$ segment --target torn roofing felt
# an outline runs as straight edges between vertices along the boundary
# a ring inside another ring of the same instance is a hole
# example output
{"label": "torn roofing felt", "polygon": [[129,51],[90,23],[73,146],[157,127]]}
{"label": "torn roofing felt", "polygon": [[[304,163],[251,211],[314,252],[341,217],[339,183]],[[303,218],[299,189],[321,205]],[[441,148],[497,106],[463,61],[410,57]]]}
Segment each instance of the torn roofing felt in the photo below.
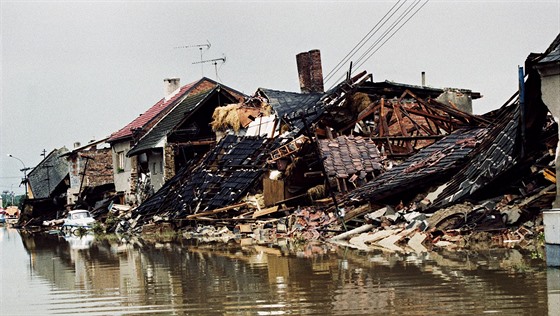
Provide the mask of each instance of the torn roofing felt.
{"label": "torn roofing felt", "polygon": [[477,149],[473,158],[467,166],[453,177],[450,181],[446,183],[443,191],[434,202],[432,207],[444,207],[449,204],[457,202],[475,193],[487,185],[496,178],[512,168],[519,160],[520,149],[519,132],[520,109],[519,105],[514,105],[509,107],[509,111],[505,113],[502,119],[489,131],[488,135]]}
{"label": "torn roofing felt", "polygon": [[379,201],[385,199],[397,198],[399,200],[403,199],[403,194],[416,194],[439,182],[448,180],[451,173],[459,169],[466,163],[465,159],[485,136],[487,132],[487,128],[473,128],[471,129],[459,129],[417,153],[409,158],[401,164],[397,165],[377,178],[361,187],[349,193],[348,198],[356,200]]}
{"label": "torn roofing felt", "polygon": [[314,122],[322,115],[325,110],[324,106],[320,100],[323,95],[322,93],[309,93],[305,94],[292,92],[288,92],[268,89],[263,88],[259,88],[257,93],[260,93],[267,98],[269,104],[276,113],[278,117],[286,122],[295,129],[296,134],[298,134],[304,129],[304,122],[298,117],[304,115],[306,120],[310,124]]}
{"label": "torn roofing felt", "polygon": [[178,104],[169,112],[150,130],[143,136],[127,154],[130,157],[149,149],[155,148],[160,142],[170,131],[179,124],[204,103],[207,98],[215,93],[219,93],[218,87],[186,98]]}
{"label": "torn roofing felt", "polygon": [[241,199],[253,186],[263,173],[263,168],[270,151],[278,146],[278,140],[260,137],[227,135],[206,155],[201,163],[194,169],[183,169],[157,192],[136,209],[135,213],[145,216],[158,215],[178,219],[202,211],[215,209],[229,205]]}

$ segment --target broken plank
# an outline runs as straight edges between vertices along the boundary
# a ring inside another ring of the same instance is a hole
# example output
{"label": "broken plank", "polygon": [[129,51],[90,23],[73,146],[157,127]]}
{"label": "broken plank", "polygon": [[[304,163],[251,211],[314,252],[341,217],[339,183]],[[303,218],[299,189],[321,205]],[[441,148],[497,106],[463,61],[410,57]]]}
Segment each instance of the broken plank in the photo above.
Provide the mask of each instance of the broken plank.
{"label": "broken plank", "polygon": [[227,211],[236,208],[244,206],[248,204],[245,202],[237,204],[228,206],[213,210],[190,215],[187,216],[186,219],[195,219],[200,217],[204,217],[208,215],[211,215]]}
{"label": "broken plank", "polygon": [[376,244],[385,248],[392,251],[397,251],[402,252],[403,250],[402,248],[394,244],[403,238],[403,236],[396,234],[397,235],[392,235],[385,238],[377,242]]}
{"label": "broken plank", "polygon": [[426,235],[418,232],[411,237],[408,242],[408,246],[412,249],[417,253],[421,253],[429,251],[422,244],[422,242],[426,239]]}
{"label": "broken plank", "polygon": [[278,205],[271,207],[267,208],[254,212],[252,218],[257,218],[266,215],[274,213],[278,211],[279,207]]}

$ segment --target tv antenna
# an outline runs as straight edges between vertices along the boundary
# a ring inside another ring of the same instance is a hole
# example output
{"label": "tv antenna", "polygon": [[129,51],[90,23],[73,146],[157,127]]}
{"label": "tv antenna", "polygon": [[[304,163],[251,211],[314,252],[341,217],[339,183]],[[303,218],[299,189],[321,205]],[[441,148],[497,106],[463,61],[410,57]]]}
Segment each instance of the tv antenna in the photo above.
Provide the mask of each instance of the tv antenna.
{"label": "tv antenna", "polygon": [[[211,46],[211,44],[207,39],[207,43],[205,44],[199,44],[180,46],[174,47],[174,49],[178,49],[185,48],[187,49],[192,48],[198,48],[200,52],[200,58],[202,63],[203,59],[203,48],[206,48],[206,50],[209,50]],[[201,65],[201,72],[202,76],[204,76],[203,71],[203,65]]]}
{"label": "tv antenna", "polygon": [[222,63],[222,64],[226,62],[226,57],[224,54],[222,58],[218,58],[206,60],[202,60],[199,62],[194,62],[191,64],[198,64],[211,63],[213,64],[215,68],[216,80],[220,81],[222,80],[219,80],[217,65],[220,60]]}

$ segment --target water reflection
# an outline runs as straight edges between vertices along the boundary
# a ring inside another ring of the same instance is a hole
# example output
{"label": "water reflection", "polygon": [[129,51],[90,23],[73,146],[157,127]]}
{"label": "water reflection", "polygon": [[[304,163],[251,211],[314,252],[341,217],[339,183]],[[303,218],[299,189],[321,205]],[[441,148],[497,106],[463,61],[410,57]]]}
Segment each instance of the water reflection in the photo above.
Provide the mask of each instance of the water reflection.
{"label": "water reflection", "polygon": [[[10,288],[35,288],[37,293],[32,299],[18,300],[11,292],[3,296],[2,314],[71,314],[106,315],[142,314],[187,315],[279,315],[283,314],[310,315],[374,315],[378,314],[421,315],[436,313],[451,315],[497,313],[508,314],[547,315],[558,306],[558,288],[551,285],[558,280],[558,270],[547,269],[542,259],[531,259],[531,255],[515,249],[492,249],[477,253],[449,251],[405,254],[377,252],[363,252],[325,244],[294,245],[286,242],[279,246],[228,244],[199,244],[184,241],[166,242],[142,242],[138,240],[124,243],[92,239],[67,239],[55,235],[35,234],[19,234],[13,230],[0,228],[0,241],[2,252],[2,276],[10,264],[29,267],[15,271],[24,277]],[[27,302],[32,304],[31,310],[24,307]],[[2,279],[2,291],[8,288]]]}

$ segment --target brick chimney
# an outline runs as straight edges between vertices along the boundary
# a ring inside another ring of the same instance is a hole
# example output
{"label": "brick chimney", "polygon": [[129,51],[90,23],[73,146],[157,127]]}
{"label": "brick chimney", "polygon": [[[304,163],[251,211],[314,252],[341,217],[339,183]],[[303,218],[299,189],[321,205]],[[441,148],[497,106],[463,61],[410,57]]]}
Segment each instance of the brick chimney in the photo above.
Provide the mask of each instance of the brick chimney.
{"label": "brick chimney", "polygon": [[315,49],[308,52],[303,52],[296,55],[296,59],[299,78],[300,86],[301,93],[324,92],[323,78],[321,62],[321,56],[319,50]]}
{"label": "brick chimney", "polygon": [[170,99],[174,94],[180,87],[180,79],[178,78],[167,78],[163,80],[164,82],[164,96],[166,100]]}

